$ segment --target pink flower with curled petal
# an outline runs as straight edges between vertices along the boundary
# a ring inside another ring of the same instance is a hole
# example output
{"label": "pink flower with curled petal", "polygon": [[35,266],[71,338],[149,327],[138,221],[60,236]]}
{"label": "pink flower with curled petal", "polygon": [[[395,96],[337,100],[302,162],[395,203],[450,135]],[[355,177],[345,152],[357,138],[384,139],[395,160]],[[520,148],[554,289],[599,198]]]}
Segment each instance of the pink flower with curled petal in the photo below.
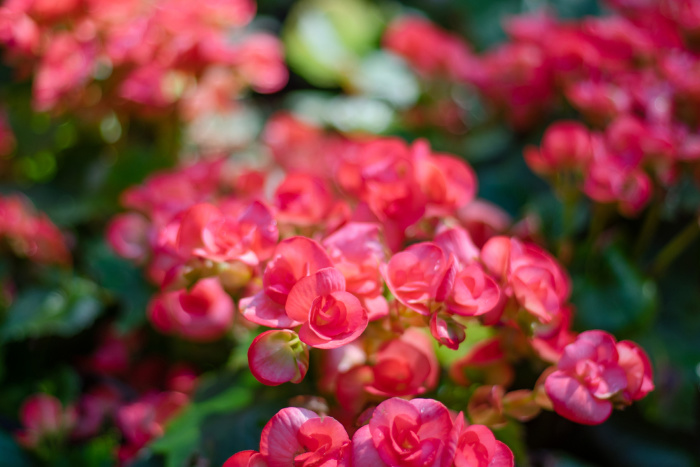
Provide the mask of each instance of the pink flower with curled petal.
{"label": "pink flower with curled petal", "polygon": [[451,467],[455,454],[457,433],[453,429],[452,418],[447,408],[439,402],[431,399],[415,399],[408,401],[396,397],[383,402],[376,407],[368,424],[356,432],[353,438],[353,466],[357,467],[370,465],[377,466],[434,467]]}
{"label": "pink flower with curled petal", "polygon": [[485,425],[466,425],[463,414],[459,412],[453,428],[458,437],[453,467],[514,467],[514,457],[512,452],[507,445],[495,439],[493,433]]}
{"label": "pink flower with curled petal", "polygon": [[575,342],[566,346],[555,371],[548,376],[545,382],[545,390],[552,402],[555,411],[562,416],[578,423],[591,425],[600,424],[610,416],[613,407],[612,398],[628,387],[626,370],[619,364],[619,355],[614,338],[608,333],[601,331],[586,331],[578,336]]}
{"label": "pink flower with curled petal", "polygon": [[453,269],[454,257],[447,258],[443,251],[437,244],[430,242],[423,242],[411,246],[393,256],[385,266],[382,271],[388,287],[397,300],[407,307],[423,315],[430,315],[435,302],[440,302],[444,300],[451,289],[452,284],[447,283],[450,279],[454,280],[454,275],[447,274]]}
{"label": "pink flower with curled petal", "polygon": [[287,315],[285,307],[290,292],[296,283],[303,278],[315,273],[321,269],[332,267],[332,262],[323,248],[316,241],[300,236],[288,238],[279,243],[265,269],[263,276],[263,289],[255,295],[240,300],[240,310],[248,320],[261,325],[279,328],[296,326],[302,323]]}
{"label": "pink flower with curled petal", "polygon": [[260,444],[260,453],[265,459],[269,467],[286,467],[292,465],[304,467],[308,467],[325,465],[330,466],[349,466],[350,450],[350,440],[347,433],[341,424],[332,417],[320,417],[314,412],[301,408],[291,407],[280,410],[263,428]]}
{"label": "pink flower with curled petal", "polygon": [[379,225],[372,223],[351,222],[326,238],[322,243],[329,253],[334,265],[343,275],[346,281],[346,290],[359,298],[368,312],[370,320],[378,319],[388,314],[388,305],[386,300],[383,296],[383,282],[379,266],[385,257],[383,244],[379,241],[380,229]]}
{"label": "pink flower with curled petal", "polygon": [[224,335],[233,323],[234,305],[230,296],[225,292],[216,278],[201,279],[188,291],[163,292],[152,299],[148,311],[148,316],[153,325],[161,332],[177,335],[188,340],[204,342],[216,340]]}
{"label": "pink flower with curled petal", "polygon": [[207,203],[196,204],[185,211],[180,222],[177,238],[177,245],[180,255],[185,258],[194,256],[220,262],[227,261],[240,261],[247,265],[254,266],[271,256],[278,240],[278,232],[275,220],[270,210],[262,203],[256,201],[246,206],[239,203],[220,203],[221,208]]}
{"label": "pink flower with curled petal", "polygon": [[463,316],[479,316],[490,312],[498,306],[501,300],[501,291],[494,279],[484,272],[483,268],[477,263],[472,263],[458,272],[454,282],[453,288],[446,301],[447,309],[451,312]]}
{"label": "pink flower with curled petal", "polygon": [[514,297],[523,309],[541,323],[546,324],[552,321],[564,306],[570,294],[571,287],[569,279],[564,270],[551,255],[536,245],[524,243],[517,239],[499,236],[491,238],[483,247],[481,253],[481,259],[487,270],[501,281],[506,295]]}
{"label": "pink flower with curled petal", "polygon": [[302,341],[314,347],[327,349],[339,347],[356,339],[368,325],[368,315],[357,297],[350,293],[345,291],[345,280],[341,273],[335,268],[323,268],[311,275],[300,279],[291,289],[285,304],[285,310],[288,316],[295,321],[303,323],[299,333]]}

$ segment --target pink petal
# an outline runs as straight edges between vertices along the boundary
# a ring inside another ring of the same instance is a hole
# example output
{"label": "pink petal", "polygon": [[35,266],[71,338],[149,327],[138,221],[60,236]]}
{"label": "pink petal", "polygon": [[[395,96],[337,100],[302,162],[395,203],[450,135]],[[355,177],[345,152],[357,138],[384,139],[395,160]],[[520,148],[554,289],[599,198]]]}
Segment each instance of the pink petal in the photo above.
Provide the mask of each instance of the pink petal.
{"label": "pink petal", "polygon": [[489,464],[488,467],[514,467],[514,456],[512,452],[508,446],[500,441],[496,441],[496,451]]}
{"label": "pink petal", "polygon": [[373,443],[373,439],[369,429],[369,425],[365,425],[355,432],[352,441],[352,467],[366,467],[370,466],[377,467],[389,467],[379,456],[379,454]]}
{"label": "pink petal", "polygon": [[560,415],[568,419],[581,424],[594,425],[604,422],[610,415],[612,411],[612,405],[611,401],[596,399],[585,386],[575,379],[560,371],[555,371],[546,378],[545,385],[545,390],[552,402],[555,411]]}
{"label": "pink petal", "polygon": [[328,267],[319,270],[309,276],[301,278],[292,288],[288,296],[285,306],[285,310],[288,316],[293,319],[300,322],[306,322],[309,318],[309,313],[314,300],[319,296],[328,295],[333,292],[345,290],[345,279],[341,273],[336,268]]}
{"label": "pink petal", "polygon": [[264,292],[260,292],[252,296],[241,299],[239,303],[239,309],[245,318],[254,323],[265,326],[276,328],[288,328],[298,326],[300,323],[290,318],[285,312],[284,307],[271,300]]}
{"label": "pink petal", "polygon": [[317,414],[309,410],[295,407],[289,407],[281,410],[266,424],[262,431],[260,445],[260,453],[267,458],[269,467],[288,467],[294,464],[294,459],[300,452],[304,452],[303,447],[296,438],[302,425],[308,420],[314,418],[318,418]]}

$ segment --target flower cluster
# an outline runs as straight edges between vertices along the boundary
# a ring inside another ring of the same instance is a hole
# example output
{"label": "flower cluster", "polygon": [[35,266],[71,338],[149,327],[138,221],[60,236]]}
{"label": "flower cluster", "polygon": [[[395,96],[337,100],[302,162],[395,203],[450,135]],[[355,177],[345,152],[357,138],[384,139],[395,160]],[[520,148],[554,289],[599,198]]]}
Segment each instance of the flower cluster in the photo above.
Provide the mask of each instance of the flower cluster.
{"label": "flower cluster", "polygon": [[219,0],[202,4],[180,0],[141,1],[63,0],[55,2],[12,0],[0,6],[0,41],[7,49],[7,59],[19,69],[34,75],[33,102],[35,109],[42,111],[68,108],[101,112],[103,107],[138,108],[147,113],[168,110],[182,100],[180,111],[185,116],[193,117],[201,112],[225,109],[242,90],[248,87],[260,92],[274,92],[286,84],[287,75],[280,43],[274,36],[263,33],[247,33],[242,30],[254,18],[256,6],[253,0]]}
{"label": "flower cluster", "polygon": [[71,263],[71,256],[67,246],[65,237],[44,213],[37,213],[29,201],[17,195],[0,197],[0,242],[8,246],[15,255],[40,263],[66,265]]}
{"label": "flower cluster", "polygon": [[351,439],[342,424],[332,417],[321,416],[307,409],[292,407],[281,410],[267,423],[262,432],[259,451],[242,451],[229,458],[223,467],[267,467],[291,465],[307,466],[320,465],[333,465],[349,467],[369,466],[506,467],[514,465],[513,454],[505,444],[496,440],[492,432],[485,426],[467,424],[462,413],[456,414],[451,412],[440,402],[430,399],[415,399],[408,401],[396,397],[383,402],[373,410],[367,423],[355,431]]}
{"label": "flower cluster", "polygon": [[[533,171],[560,180],[562,172],[571,174],[569,183],[597,202],[616,204],[623,215],[634,216],[648,204],[654,192],[654,186],[667,187],[675,183],[685,168],[695,170],[700,156],[697,133],[700,122],[697,110],[700,97],[695,86],[700,63],[697,56],[696,10],[689,6],[677,7],[673,1],[656,2],[611,2],[619,11],[607,17],[591,17],[573,21],[561,21],[544,11],[508,19],[503,25],[511,40],[479,57],[470,51],[465,42],[422,19],[399,18],[389,27],[384,40],[385,47],[404,58],[426,80],[440,79],[476,87],[487,100],[515,126],[522,129],[529,127],[560,108],[563,100],[578,111],[590,128],[572,121],[556,121],[546,132],[540,148],[531,147],[525,150],[526,161]],[[424,31],[420,37],[428,39],[415,40],[417,31]]]}
{"label": "flower cluster", "polygon": [[[149,278],[162,288],[150,303],[148,317],[158,331],[194,341],[213,341],[231,332],[236,306],[241,327],[266,326],[248,348],[248,364],[253,375],[267,386],[303,381],[316,354],[322,370],[318,390],[339,402],[333,413],[346,422],[355,419],[362,411],[392,397],[412,398],[437,388],[440,371],[433,344],[459,349],[472,327],[487,330],[488,336],[450,366],[453,383],[477,388],[465,408],[470,420],[497,427],[510,418],[528,420],[547,407],[573,420],[599,423],[609,416],[586,418],[591,406],[573,407],[565,395],[575,383],[608,407],[621,407],[644,396],[653,386],[648,359],[637,345],[621,342],[611,360],[617,379],[605,392],[597,386],[609,362],[589,357],[582,363],[567,363],[587,334],[578,335],[571,329],[570,278],[555,258],[539,246],[513,234],[499,209],[474,199],[478,185],[470,165],[455,156],[433,151],[424,140],[410,145],[397,138],[348,139],[295,119],[289,113],[273,116],[262,137],[278,163],[255,168],[232,164],[224,160],[205,160],[171,172],[158,174],[124,193],[122,202],[131,211],[114,218],[107,235],[116,252],[145,266]],[[528,359],[541,369],[555,363],[559,370],[546,370],[532,388],[508,391],[513,382],[514,365]],[[262,447],[261,454],[250,454],[245,462],[274,462]],[[342,457],[345,439],[323,449]],[[393,458],[376,446],[384,462],[395,466]],[[417,465],[436,465],[415,453]],[[447,433],[457,422],[447,414]],[[406,443],[420,443],[407,434]]]}
{"label": "flower cluster", "polygon": [[17,440],[25,447],[34,451],[40,456],[51,446],[56,447],[67,441],[84,441],[100,435],[108,427],[121,433],[123,441],[115,455],[122,466],[128,464],[147,443],[163,435],[166,423],[176,415],[188,404],[190,396],[196,388],[198,373],[187,364],[169,365],[162,357],[142,353],[143,339],[137,334],[122,335],[113,328],[107,328],[101,333],[98,347],[89,355],[76,362],[86,380],[91,382],[74,403],[64,407],[55,397],[44,394],[37,394],[29,397],[20,409],[20,421],[23,427],[16,435]]}

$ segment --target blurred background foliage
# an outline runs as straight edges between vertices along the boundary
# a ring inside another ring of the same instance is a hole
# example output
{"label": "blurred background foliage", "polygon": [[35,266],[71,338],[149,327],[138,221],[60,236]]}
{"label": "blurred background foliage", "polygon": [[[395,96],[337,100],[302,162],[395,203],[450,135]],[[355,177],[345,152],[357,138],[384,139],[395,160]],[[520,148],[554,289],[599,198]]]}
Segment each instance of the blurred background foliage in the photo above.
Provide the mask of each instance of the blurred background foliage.
{"label": "blurred background foliage", "polygon": [[[597,427],[581,427],[548,412],[525,424],[521,434],[514,427],[497,434],[510,442],[521,465],[572,466],[692,466],[700,459],[700,248],[697,240],[663,271],[652,271],[652,259],[674,235],[698,217],[700,194],[691,184],[680,184],[657,215],[665,220],[644,254],[640,256],[633,241],[644,228],[644,219],[618,219],[603,242],[591,242],[587,228],[593,211],[588,200],[576,200],[571,225],[563,225],[565,206],[546,183],[528,170],[521,155],[525,144],[538,143],[549,121],[542,121],[533,132],[519,133],[487,114],[478,98],[464,90],[453,89],[464,120],[464,130],[454,135],[432,128],[407,128],[398,115],[426,97],[419,82],[404,63],[380,50],[380,38],[389,19],[402,12],[420,13],[468,40],[477,51],[486,50],[505,39],[501,23],[504,17],[549,6],[565,19],[605,13],[595,0],[422,0],[386,1],[352,0],[259,0],[257,23],[282,35],[291,72],[289,84],[279,93],[264,96],[253,93],[243,100],[246,111],[241,120],[220,123],[219,131],[246,143],[254,140],[266,117],[278,108],[287,108],[337,130],[427,138],[434,149],[454,153],[468,160],[479,176],[479,196],[504,208],[516,220],[535,212],[541,223],[544,244],[565,256],[572,243],[576,245],[566,263],[573,280],[577,330],[599,328],[639,343],[651,355],[657,389],[648,398]],[[137,462],[138,466],[219,465],[236,451],[255,448],[264,423],[293,396],[314,392],[307,382],[275,388],[261,387],[246,370],[246,343],[226,342],[195,346],[157,335],[146,326],[144,310],[152,291],[137,268],[114,255],[104,241],[104,226],[119,209],[119,193],[156,170],[174,166],[181,148],[196,152],[199,143],[168,122],[121,122],[115,114],[96,122],[65,115],[53,116],[31,112],[29,105],[31,89],[28,83],[14,83],[10,68],[0,68],[0,97],[6,108],[18,143],[13,154],[0,160],[0,193],[23,192],[72,238],[73,268],[35,268],[0,258],[0,277],[17,270],[18,295],[0,325],[0,466],[31,466],[37,462],[17,447],[10,433],[17,427],[17,407],[28,394],[42,390],[70,403],[78,397],[82,383],[74,366],[75,356],[89,353],[95,346],[95,328],[115,320],[122,331],[145,328],[154,353],[196,364],[207,372],[191,406],[169,425],[166,435],[152,444],[150,456]],[[119,435],[111,431],[57,460],[57,465],[107,466]]]}

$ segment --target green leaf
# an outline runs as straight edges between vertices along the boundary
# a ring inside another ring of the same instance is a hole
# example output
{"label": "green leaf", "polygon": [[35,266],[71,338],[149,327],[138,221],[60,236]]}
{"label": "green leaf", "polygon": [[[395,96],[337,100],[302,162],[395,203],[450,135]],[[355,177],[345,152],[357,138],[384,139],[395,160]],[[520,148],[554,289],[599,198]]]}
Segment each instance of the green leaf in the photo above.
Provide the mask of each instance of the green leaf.
{"label": "green leaf", "polygon": [[129,262],[116,256],[102,239],[89,247],[87,256],[90,268],[94,273],[102,287],[113,294],[121,303],[120,315],[117,324],[120,330],[126,332],[145,323],[146,319],[146,308],[152,292],[143,277],[142,271]]}
{"label": "green leaf", "polygon": [[102,309],[101,304],[97,297],[98,288],[93,282],[73,276],[57,289],[33,288],[27,290],[21,294],[9,309],[6,320],[0,327],[0,340],[5,341],[18,340],[30,337],[39,337],[49,335],[56,335],[66,337],[72,336],[91,325]]}
{"label": "green leaf", "polygon": [[370,3],[364,0],[305,0],[296,4],[290,14],[283,31],[283,37],[290,66],[294,71],[313,84],[320,87],[331,87],[348,81],[349,77],[357,71],[360,58],[374,48],[381,31],[383,22],[379,11]]}
{"label": "green leaf", "polygon": [[576,306],[576,328],[581,329],[602,329],[618,336],[648,328],[651,323],[657,307],[657,289],[654,282],[644,277],[636,267],[632,264],[619,247],[613,245],[603,251],[600,257],[589,258],[589,266],[583,276],[573,278],[574,288],[572,301]]}
{"label": "green leaf", "polygon": [[184,465],[190,457],[201,449],[200,445],[204,441],[201,436],[202,427],[208,417],[217,414],[233,412],[249,404],[253,399],[253,395],[250,389],[237,386],[233,386],[208,399],[190,404],[184,411],[168,424],[165,435],[150,445],[152,451],[165,456],[166,466],[171,467],[176,467]]}
{"label": "green leaf", "polygon": [[0,430],[0,467],[29,467],[33,465],[33,463],[29,457],[15,442],[9,434],[2,430]]}

